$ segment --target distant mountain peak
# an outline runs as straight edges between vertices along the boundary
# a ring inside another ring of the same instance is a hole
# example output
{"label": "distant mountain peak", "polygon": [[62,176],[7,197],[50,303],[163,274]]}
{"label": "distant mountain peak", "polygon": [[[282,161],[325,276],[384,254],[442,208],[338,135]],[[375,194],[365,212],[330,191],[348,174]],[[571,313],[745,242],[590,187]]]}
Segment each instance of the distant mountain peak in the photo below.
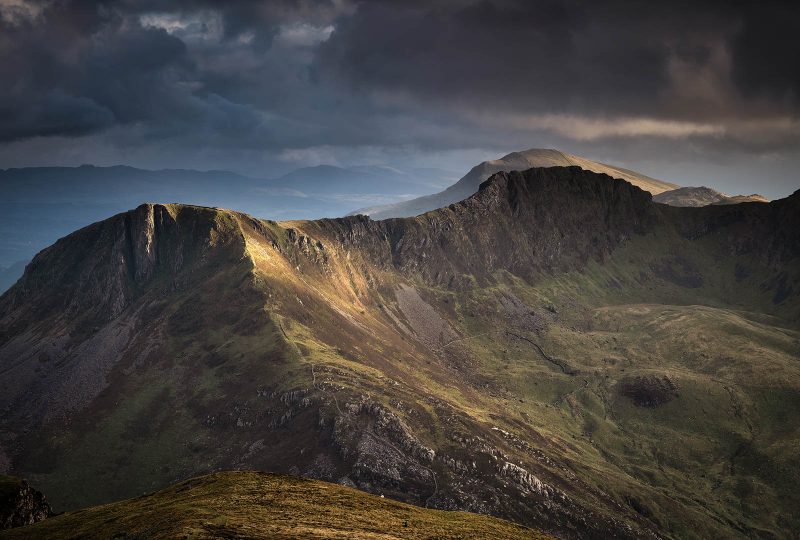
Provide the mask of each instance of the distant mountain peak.
{"label": "distant mountain peak", "polygon": [[624,180],[654,194],[673,189],[679,186],[674,184],[655,179],[627,169],[597,162],[553,149],[532,148],[525,150],[512,152],[498,159],[485,161],[475,166],[463,177],[458,182],[441,192],[398,203],[361,209],[354,212],[369,215],[376,219],[413,216],[460,201],[476,192],[480,184],[495,172],[516,170],[520,171],[538,167],[577,166],[585,170],[606,174],[614,178]]}
{"label": "distant mountain peak", "polygon": [[736,204],[746,202],[756,202],[765,203],[770,201],[759,194],[731,196],[706,186],[700,186],[698,187],[682,187],[660,193],[653,197],[654,202],[665,204],[672,206],[691,207],[696,207],[712,205]]}

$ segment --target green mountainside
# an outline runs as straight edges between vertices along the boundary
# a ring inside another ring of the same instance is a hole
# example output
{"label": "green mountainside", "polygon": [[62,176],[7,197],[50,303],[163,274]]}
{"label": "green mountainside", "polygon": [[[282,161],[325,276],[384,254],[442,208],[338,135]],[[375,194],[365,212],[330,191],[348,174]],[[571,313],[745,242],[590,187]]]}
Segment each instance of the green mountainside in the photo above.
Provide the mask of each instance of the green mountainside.
{"label": "green mountainside", "polygon": [[800,428],[796,421],[800,392],[800,193],[771,203],[679,208],[652,203],[650,194],[622,181],[573,166],[495,174],[470,199],[416,217],[375,221],[363,216],[314,221],[272,222],[217,208],[148,204],[77,231],[41,252],[0,302],[0,468],[29,479],[59,512],[140,495],[207,471],[247,468],[290,473],[326,480],[423,507],[493,514],[561,537],[672,538],[791,537],[797,530]]}

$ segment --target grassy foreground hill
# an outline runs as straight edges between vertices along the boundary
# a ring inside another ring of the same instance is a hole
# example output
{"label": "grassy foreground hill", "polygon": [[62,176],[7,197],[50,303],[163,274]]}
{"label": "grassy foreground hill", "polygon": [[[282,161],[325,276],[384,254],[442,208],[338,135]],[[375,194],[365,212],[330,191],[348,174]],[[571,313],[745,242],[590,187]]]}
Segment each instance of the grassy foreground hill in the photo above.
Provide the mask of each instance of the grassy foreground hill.
{"label": "grassy foreground hill", "polygon": [[362,216],[320,221],[272,222],[221,209],[150,204],[82,229],[42,251],[0,303],[0,465],[42,489],[57,511],[136,496],[205,471],[245,468],[286,472],[327,480],[425,507],[493,514],[567,538],[791,538],[800,527],[798,516],[800,373],[800,194],[766,204],[676,208],[653,203],[649,193],[607,176],[569,167],[496,174],[466,201],[413,218],[374,221]]}
{"label": "grassy foreground hill", "polygon": [[500,519],[476,514],[423,509],[334,484],[294,477],[256,472],[224,472],[191,479],[148,495],[60,515],[35,525],[0,532],[0,539],[48,540],[126,538],[171,539],[177,538],[198,539],[234,538],[265,539],[315,538],[320,539],[478,539],[495,540],[515,539],[546,540],[552,537]]}

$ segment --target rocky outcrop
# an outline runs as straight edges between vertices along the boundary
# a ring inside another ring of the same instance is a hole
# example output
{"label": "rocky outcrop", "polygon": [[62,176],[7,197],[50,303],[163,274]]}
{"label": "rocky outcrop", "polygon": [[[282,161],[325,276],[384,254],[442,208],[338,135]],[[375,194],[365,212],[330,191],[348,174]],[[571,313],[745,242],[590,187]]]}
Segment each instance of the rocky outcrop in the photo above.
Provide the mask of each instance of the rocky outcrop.
{"label": "rocky outcrop", "polygon": [[33,488],[24,480],[0,475],[0,529],[8,529],[32,524],[43,520],[53,515],[52,511],[43,494]]}
{"label": "rocky outcrop", "polygon": [[427,447],[420,442],[409,427],[393,412],[371,400],[363,398],[358,401],[344,404],[342,413],[335,416],[333,422],[332,439],[342,459],[352,464],[346,482],[371,492],[390,494],[397,498],[421,504],[435,492],[436,479],[430,467],[436,455],[433,449]]}
{"label": "rocky outcrop", "polygon": [[551,487],[545,484],[538,478],[523,468],[511,462],[504,462],[498,471],[501,475],[510,479],[516,483],[523,489],[535,494],[545,497],[551,497],[555,492]]}

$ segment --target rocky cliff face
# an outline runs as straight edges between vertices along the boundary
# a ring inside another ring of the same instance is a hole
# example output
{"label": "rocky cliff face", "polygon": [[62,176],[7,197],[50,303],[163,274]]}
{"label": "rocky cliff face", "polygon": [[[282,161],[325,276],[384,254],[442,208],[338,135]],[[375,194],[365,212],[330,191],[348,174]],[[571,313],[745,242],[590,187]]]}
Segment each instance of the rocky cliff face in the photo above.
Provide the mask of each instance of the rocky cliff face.
{"label": "rocky cliff face", "polygon": [[480,186],[478,194],[457,204],[410,219],[394,219],[375,221],[359,216],[335,220],[322,220],[312,225],[314,232],[346,247],[363,251],[377,264],[407,273],[420,274],[427,280],[447,285],[460,276],[469,275],[484,279],[499,269],[528,277],[543,271],[566,271],[583,267],[590,260],[601,260],[625,240],[654,226],[661,219],[657,208],[649,204],[650,195],[624,182],[609,182],[609,176],[586,172],[578,167],[558,167],[549,169],[532,169],[527,172],[498,173]]}
{"label": "rocky cliff face", "polygon": [[9,529],[39,522],[53,515],[51,508],[42,494],[29,486],[26,481],[6,476],[0,476],[0,529]]}
{"label": "rocky cliff face", "polygon": [[[625,182],[612,182],[611,177],[574,167],[533,168],[524,172],[497,173],[481,185],[476,195],[448,207],[412,218],[376,221],[360,216],[308,223],[308,230],[330,242],[367,253],[373,264],[410,274],[423,276],[426,281],[451,286],[467,275],[482,280],[501,270],[531,279],[540,274],[579,270],[591,262],[602,262],[617,248],[636,236],[655,234],[664,237],[675,236],[694,241],[709,237],[725,252],[755,256],[771,270],[771,277],[782,273],[784,263],[795,258],[800,251],[795,227],[800,224],[797,216],[798,194],[770,205],[728,206],[700,211],[652,205],[650,194]],[[761,288],[774,289],[768,283]]]}
{"label": "rocky cliff face", "polygon": [[[313,476],[429,507],[497,514],[568,537],[708,536],[737,537],[759,529],[775,536],[793,525],[783,517],[796,500],[791,480],[800,472],[787,449],[796,442],[780,420],[800,400],[800,374],[796,365],[800,284],[800,194],[770,204],[676,208],[652,203],[650,194],[627,183],[573,166],[495,174],[471,198],[414,218],[375,221],[363,216],[307,222],[270,222],[223,210],[173,205],[146,205],[74,233],[38,255],[18,284],[0,298],[0,467],[33,478],[60,510],[132,496],[206,470],[254,468]],[[670,381],[669,399],[639,399],[637,381]],[[774,512],[750,512],[756,502],[768,501]]]}
{"label": "rocky cliff face", "polygon": [[[0,312],[38,310],[37,318],[56,313],[68,318],[77,317],[91,321],[105,322],[116,318],[159,275],[169,278],[192,266],[206,266],[205,255],[226,256],[226,249],[215,249],[221,237],[229,249],[237,240],[227,235],[234,226],[214,210],[170,205],[145,204],[135,210],[89,226],[60,240],[37,255],[18,284],[1,297]],[[167,288],[181,287],[187,284],[166,282],[158,285]]]}

